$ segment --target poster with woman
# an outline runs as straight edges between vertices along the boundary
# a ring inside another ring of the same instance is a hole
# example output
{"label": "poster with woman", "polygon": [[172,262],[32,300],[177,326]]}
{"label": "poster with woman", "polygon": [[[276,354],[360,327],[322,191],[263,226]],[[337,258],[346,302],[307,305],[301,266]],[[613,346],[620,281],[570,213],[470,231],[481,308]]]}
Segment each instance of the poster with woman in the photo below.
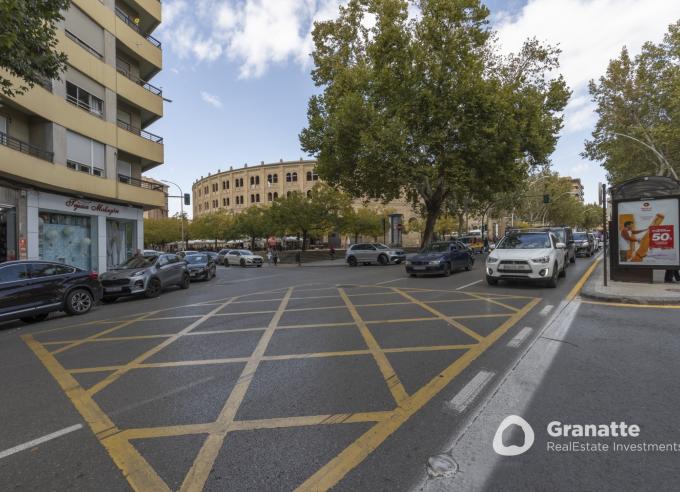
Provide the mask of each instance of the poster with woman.
{"label": "poster with woman", "polygon": [[619,250],[619,264],[627,266],[654,266],[658,267],[675,266],[680,265],[680,254],[678,240],[676,236],[679,225],[679,205],[677,197],[665,199],[619,202],[617,223]]}

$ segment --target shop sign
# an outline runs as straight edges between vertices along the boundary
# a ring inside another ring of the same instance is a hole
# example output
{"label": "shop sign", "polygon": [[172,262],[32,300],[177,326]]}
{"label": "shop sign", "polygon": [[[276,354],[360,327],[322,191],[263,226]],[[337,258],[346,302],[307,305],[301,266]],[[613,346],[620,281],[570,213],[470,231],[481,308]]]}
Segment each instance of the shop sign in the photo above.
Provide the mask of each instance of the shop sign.
{"label": "shop sign", "polygon": [[65,206],[71,209],[75,212],[82,211],[89,211],[104,214],[108,216],[118,215],[121,211],[119,209],[113,206],[99,202],[93,202],[85,200],[69,199],[65,202]]}

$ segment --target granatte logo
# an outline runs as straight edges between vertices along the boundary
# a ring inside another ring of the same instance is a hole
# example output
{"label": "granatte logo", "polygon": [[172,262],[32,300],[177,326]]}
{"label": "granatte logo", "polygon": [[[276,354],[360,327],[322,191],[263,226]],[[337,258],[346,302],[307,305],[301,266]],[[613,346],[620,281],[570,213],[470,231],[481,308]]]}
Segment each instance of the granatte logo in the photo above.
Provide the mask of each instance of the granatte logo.
{"label": "granatte logo", "polygon": [[[505,418],[498,427],[493,439],[493,448],[496,453],[502,456],[516,456],[524,453],[530,449],[534,442],[534,431],[528,422],[521,417],[514,415],[510,415]],[[521,429],[523,436],[521,440],[522,445],[512,444],[506,445],[504,441],[504,433],[511,428],[511,432]]]}

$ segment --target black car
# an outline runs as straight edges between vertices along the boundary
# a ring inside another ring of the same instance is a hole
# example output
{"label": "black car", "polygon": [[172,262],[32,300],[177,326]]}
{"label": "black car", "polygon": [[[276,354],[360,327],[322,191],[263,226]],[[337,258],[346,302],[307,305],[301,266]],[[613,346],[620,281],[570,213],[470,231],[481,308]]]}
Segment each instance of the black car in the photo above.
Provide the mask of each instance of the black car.
{"label": "black car", "polygon": [[206,253],[200,253],[196,254],[187,254],[184,259],[188,269],[191,280],[200,279],[209,280],[215,277],[216,273],[216,264],[210,254]]}
{"label": "black car", "polygon": [[102,298],[102,286],[96,272],[91,272],[57,262],[37,261],[13,261],[0,264],[0,321],[19,319],[26,322],[35,322],[45,320],[50,312],[64,311],[72,315],[80,315],[89,312],[93,305]]}
{"label": "black car", "polygon": [[420,274],[436,274],[448,276],[456,269],[461,269],[470,270],[474,263],[474,257],[471,249],[463,243],[456,241],[449,242],[433,242],[418,253],[412,257],[406,260],[406,273],[414,277]]}
{"label": "black car", "polygon": [[584,232],[574,232],[573,236],[575,244],[576,250],[576,256],[581,255],[589,257],[593,256],[595,253],[595,247],[594,238],[591,234]]}

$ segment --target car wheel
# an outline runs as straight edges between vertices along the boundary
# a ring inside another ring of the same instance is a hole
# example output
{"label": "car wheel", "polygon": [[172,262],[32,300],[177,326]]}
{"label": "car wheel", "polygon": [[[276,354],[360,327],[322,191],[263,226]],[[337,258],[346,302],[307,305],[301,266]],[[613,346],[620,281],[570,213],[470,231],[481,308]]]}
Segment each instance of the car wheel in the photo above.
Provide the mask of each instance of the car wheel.
{"label": "car wheel", "polygon": [[[154,298],[159,296],[161,292],[161,284],[160,280],[156,278],[152,278],[149,283],[145,292],[144,293],[145,298]],[[187,283],[189,281],[189,277],[190,276],[186,275],[183,278],[183,282],[186,278]]]}
{"label": "car wheel", "polygon": [[350,256],[347,260],[347,264],[348,263],[350,267],[356,267],[358,263],[355,257],[354,256]]}
{"label": "car wheel", "polygon": [[389,262],[388,258],[385,255],[381,254],[378,258],[378,263],[382,266],[384,266],[388,264]]}
{"label": "car wheel", "polygon": [[487,274],[486,279],[488,285],[495,286],[498,284],[498,279],[492,277],[488,275]]}
{"label": "car wheel", "polygon": [[399,265],[399,263],[400,265],[402,260],[398,259],[396,261],[395,259],[395,264]]}
{"label": "car wheel", "polygon": [[567,264],[566,261],[562,269],[559,274],[559,277],[562,278],[566,278],[566,274]]}
{"label": "car wheel", "polygon": [[244,259],[241,259],[240,262],[240,266],[245,268],[246,267],[246,263]]}
{"label": "car wheel", "polygon": [[416,274],[412,273],[408,275],[412,278],[416,278],[417,276]]}
{"label": "car wheel", "polygon": [[551,277],[546,283],[547,287],[552,288],[556,288],[557,286],[558,269],[558,265],[556,263],[553,267],[553,272]]}
{"label": "car wheel", "polygon": [[114,296],[106,296],[101,299],[103,303],[108,304],[116,302],[116,301],[118,298]]}
{"label": "car wheel", "polygon": [[22,322],[29,323],[35,323],[43,321],[48,318],[48,314],[41,314],[39,315],[32,316],[30,317],[26,317],[20,318]]}
{"label": "car wheel", "polygon": [[465,270],[468,271],[470,271],[472,269],[473,263],[471,259],[469,259],[467,265],[465,266]]}
{"label": "car wheel", "polygon": [[448,263],[445,263],[443,275],[448,278],[451,274],[451,264],[447,262]]}
{"label": "car wheel", "polygon": [[75,315],[80,315],[85,314],[90,311],[94,303],[93,295],[87,290],[83,289],[75,289],[68,293],[65,302],[65,309],[68,314]]}
{"label": "car wheel", "polygon": [[[180,283],[179,286],[182,289],[188,289],[190,286],[190,277],[188,274],[184,274]],[[160,286],[160,282],[156,279],[153,279],[157,281],[158,281],[159,293],[160,295],[160,290],[161,290]]]}
{"label": "car wheel", "polygon": [[262,264],[257,264],[258,269],[259,268],[262,267]]}

